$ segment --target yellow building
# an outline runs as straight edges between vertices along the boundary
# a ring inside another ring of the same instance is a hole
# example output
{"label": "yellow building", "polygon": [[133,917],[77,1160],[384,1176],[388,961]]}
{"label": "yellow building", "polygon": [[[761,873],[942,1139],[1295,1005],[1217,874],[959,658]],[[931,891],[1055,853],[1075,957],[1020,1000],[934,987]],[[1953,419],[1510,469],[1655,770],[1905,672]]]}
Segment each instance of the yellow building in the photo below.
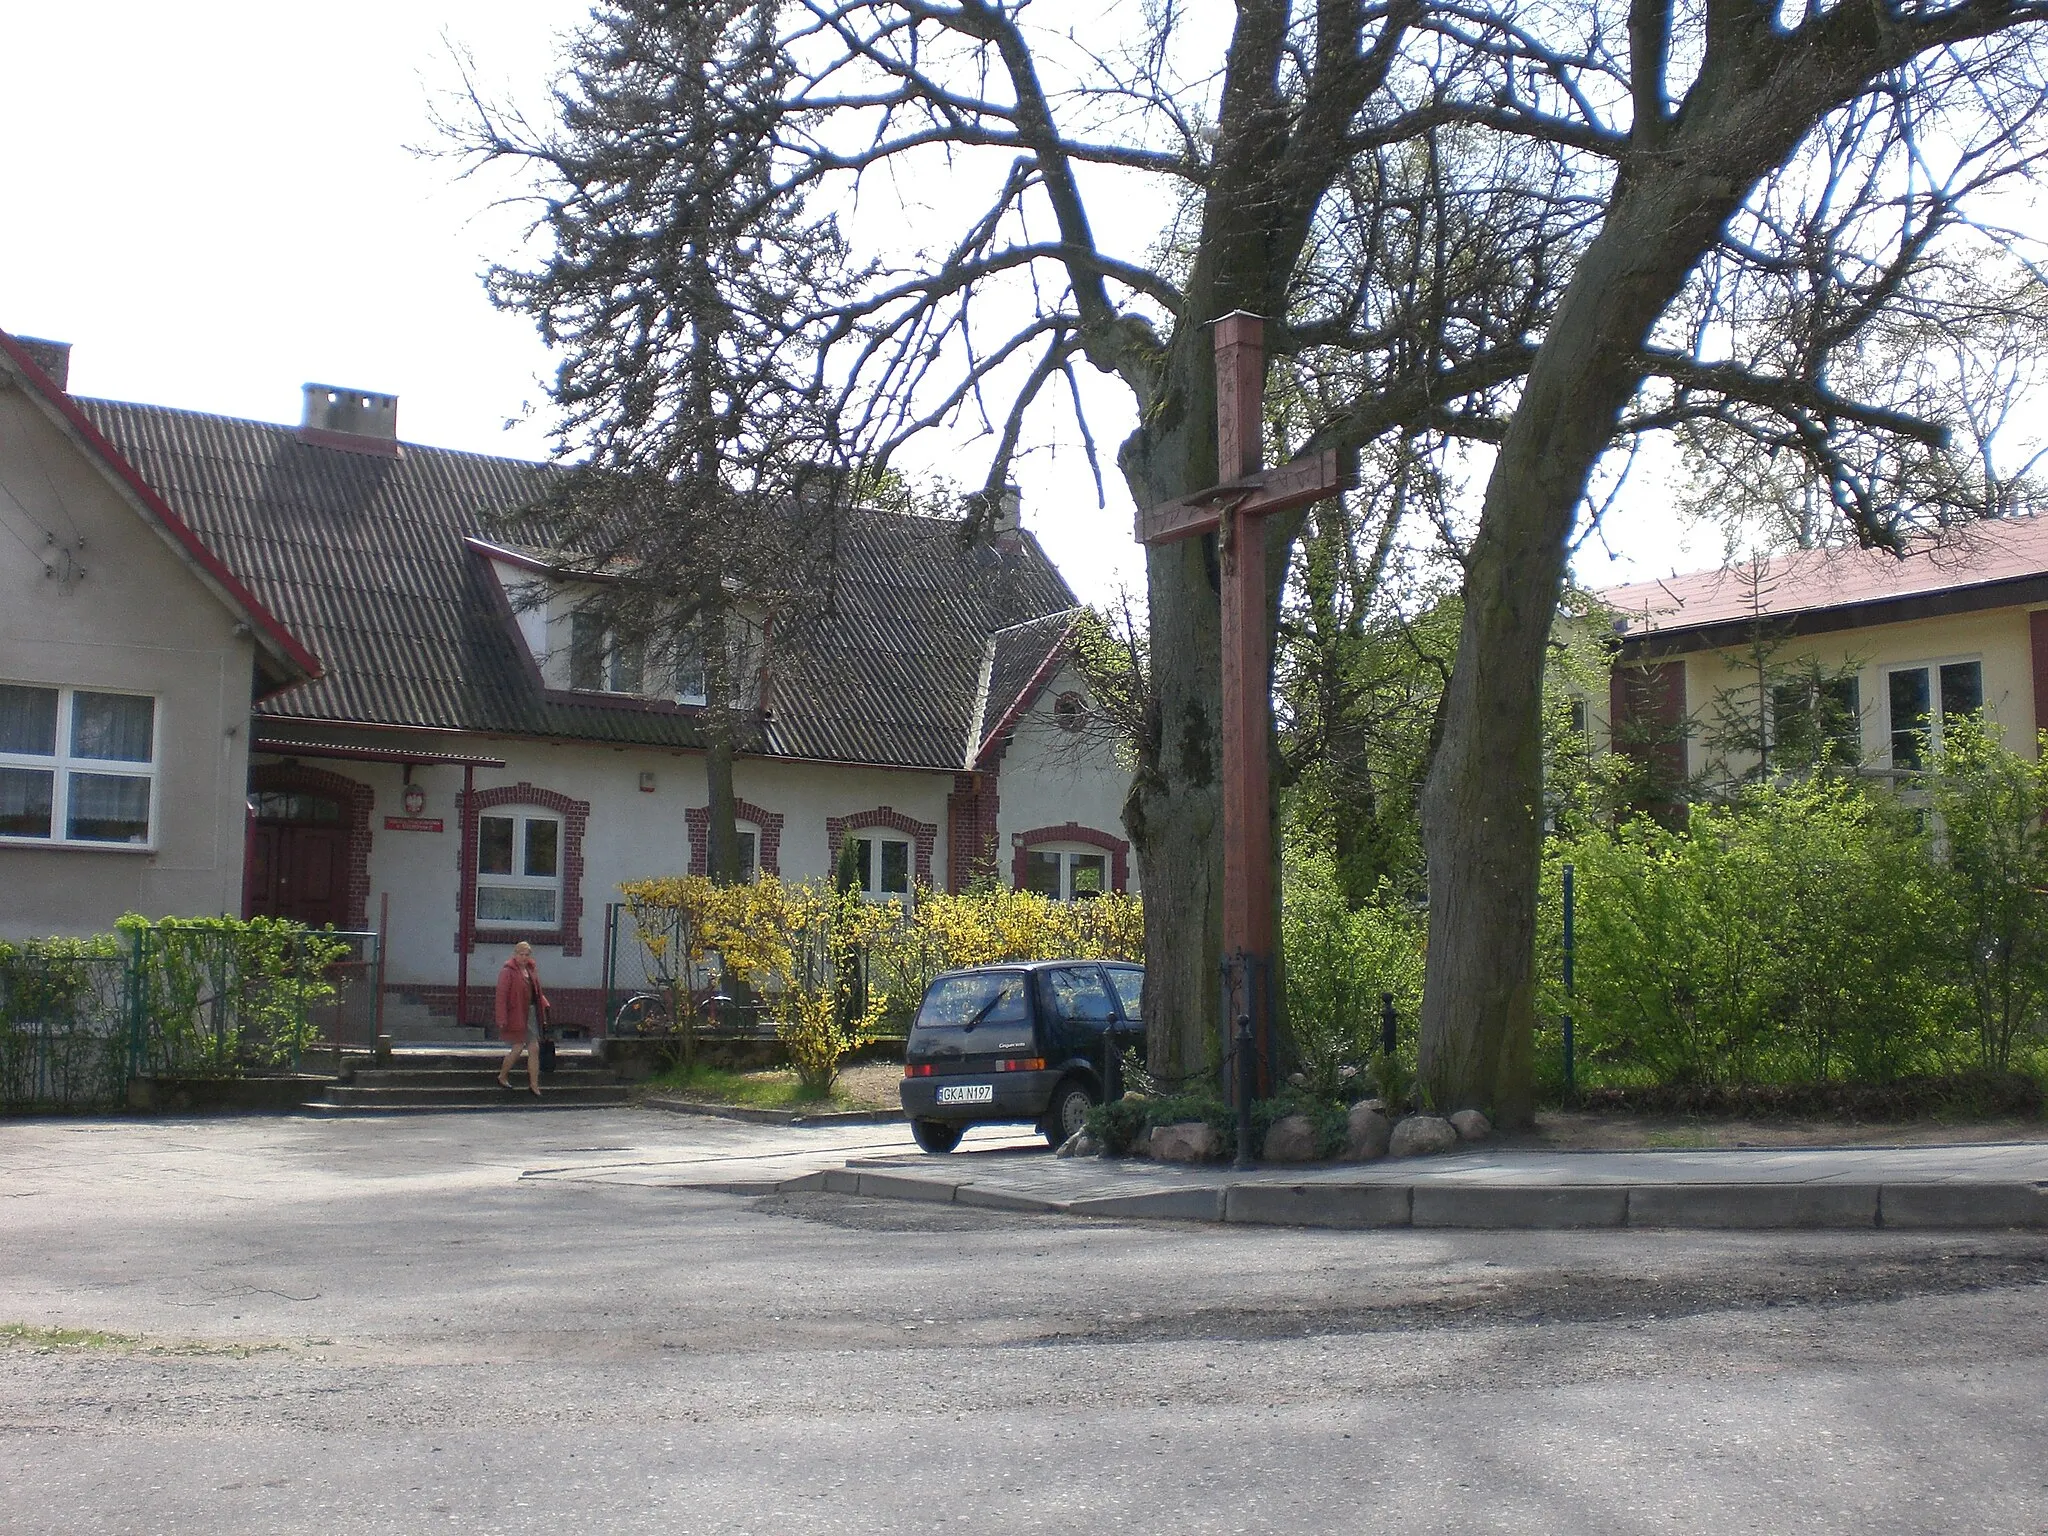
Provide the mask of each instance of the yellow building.
{"label": "yellow building", "polygon": [[[1759,750],[1788,737],[1791,710],[1815,710],[1839,758],[1876,773],[1911,771],[1939,749],[1947,722],[1980,709],[2012,749],[2033,757],[2048,719],[2048,520],[2017,518],[1973,525],[1941,540],[1916,543],[1905,557],[1874,550],[1795,551],[1726,568],[1610,588],[1599,596],[1613,612],[1618,646],[1605,716],[1594,700],[1589,726],[1595,745],[1620,745],[1652,760],[1663,783],[1733,780],[1756,769]],[[1751,725],[1748,732],[1730,732],[1729,721]]]}

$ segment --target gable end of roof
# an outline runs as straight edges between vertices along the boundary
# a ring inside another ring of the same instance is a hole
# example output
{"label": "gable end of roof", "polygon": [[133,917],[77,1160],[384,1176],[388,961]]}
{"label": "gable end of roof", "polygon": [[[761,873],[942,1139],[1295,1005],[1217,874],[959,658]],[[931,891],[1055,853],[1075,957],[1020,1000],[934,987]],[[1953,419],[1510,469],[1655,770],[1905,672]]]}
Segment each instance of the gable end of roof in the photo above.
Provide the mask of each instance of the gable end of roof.
{"label": "gable end of roof", "polygon": [[211,591],[251,629],[260,649],[272,662],[279,689],[320,677],[323,668],[316,656],[272,614],[203,542],[119,450],[86,418],[68,393],[58,388],[11,335],[0,330],[0,370],[10,374],[62,432],[76,444]]}

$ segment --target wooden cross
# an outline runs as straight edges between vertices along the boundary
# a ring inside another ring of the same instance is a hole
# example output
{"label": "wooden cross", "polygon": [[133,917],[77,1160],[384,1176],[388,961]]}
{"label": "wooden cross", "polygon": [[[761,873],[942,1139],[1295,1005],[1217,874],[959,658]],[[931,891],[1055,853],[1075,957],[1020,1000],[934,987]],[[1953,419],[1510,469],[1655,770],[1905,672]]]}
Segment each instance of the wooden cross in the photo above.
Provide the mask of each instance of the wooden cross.
{"label": "wooden cross", "polygon": [[1260,1048],[1258,1092],[1270,1095],[1273,1048],[1270,990],[1275,950],[1272,823],[1269,747],[1271,732],[1271,641],[1266,598],[1265,518],[1340,494],[1356,484],[1355,456],[1335,450],[1305,456],[1274,469],[1262,469],[1264,359],[1262,318],[1238,310],[1215,322],[1220,485],[1139,512],[1135,537],[1149,547],[1214,532],[1219,533],[1224,846],[1223,961],[1234,980],[1231,1014],[1249,1013]]}

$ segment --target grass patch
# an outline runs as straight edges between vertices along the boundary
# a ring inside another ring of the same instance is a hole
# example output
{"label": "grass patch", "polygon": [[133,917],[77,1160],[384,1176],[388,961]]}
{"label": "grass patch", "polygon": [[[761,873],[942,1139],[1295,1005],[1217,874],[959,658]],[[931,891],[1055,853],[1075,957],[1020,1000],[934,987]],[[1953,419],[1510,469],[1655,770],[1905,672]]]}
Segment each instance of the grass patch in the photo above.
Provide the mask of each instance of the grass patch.
{"label": "grass patch", "polygon": [[646,1086],[697,1102],[758,1109],[829,1110],[855,1107],[851,1099],[837,1087],[823,1096],[807,1092],[792,1069],[741,1071],[699,1065],[691,1068],[677,1067],[648,1079]]}
{"label": "grass patch", "polygon": [[282,1348],[276,1343],[249,1344],[184,1340],[152,1340],[142,1336],[95,1329],[74,1329],[15,1323],[0,1323],[0,1346],[18,1346],[42,1353],[65,1351],[98,1351],[160,1355],[224,1355],[238,1358]]}
{"label": "grass patch", "polygon": [[42,1349],[88,1350],[103,1349],[126,1350],[140,1347],[144,1341],[138,1336],[96,1330],[47,1327],[18,1323],[0,1323],[0,1341]]}

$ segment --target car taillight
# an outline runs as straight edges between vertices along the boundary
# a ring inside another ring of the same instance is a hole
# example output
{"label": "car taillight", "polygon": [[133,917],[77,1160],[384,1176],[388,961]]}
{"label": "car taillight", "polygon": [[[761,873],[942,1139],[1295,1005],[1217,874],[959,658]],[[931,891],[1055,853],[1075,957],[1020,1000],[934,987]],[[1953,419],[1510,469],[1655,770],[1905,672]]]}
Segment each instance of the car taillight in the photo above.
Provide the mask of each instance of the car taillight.
{"label": "car taillight", "polygon": [[906,1064],[904,1074],[905,1078],[932,1076],[935,1070],[933,1064],[926,1063],[924,1064]]}
{"label": "car taillight", "polygon": [[1000,1060],[995,1064],[995,1071],[1039,1071],[1045,1069],[1045,1060],[1041,1058],[1016,1058]]}

